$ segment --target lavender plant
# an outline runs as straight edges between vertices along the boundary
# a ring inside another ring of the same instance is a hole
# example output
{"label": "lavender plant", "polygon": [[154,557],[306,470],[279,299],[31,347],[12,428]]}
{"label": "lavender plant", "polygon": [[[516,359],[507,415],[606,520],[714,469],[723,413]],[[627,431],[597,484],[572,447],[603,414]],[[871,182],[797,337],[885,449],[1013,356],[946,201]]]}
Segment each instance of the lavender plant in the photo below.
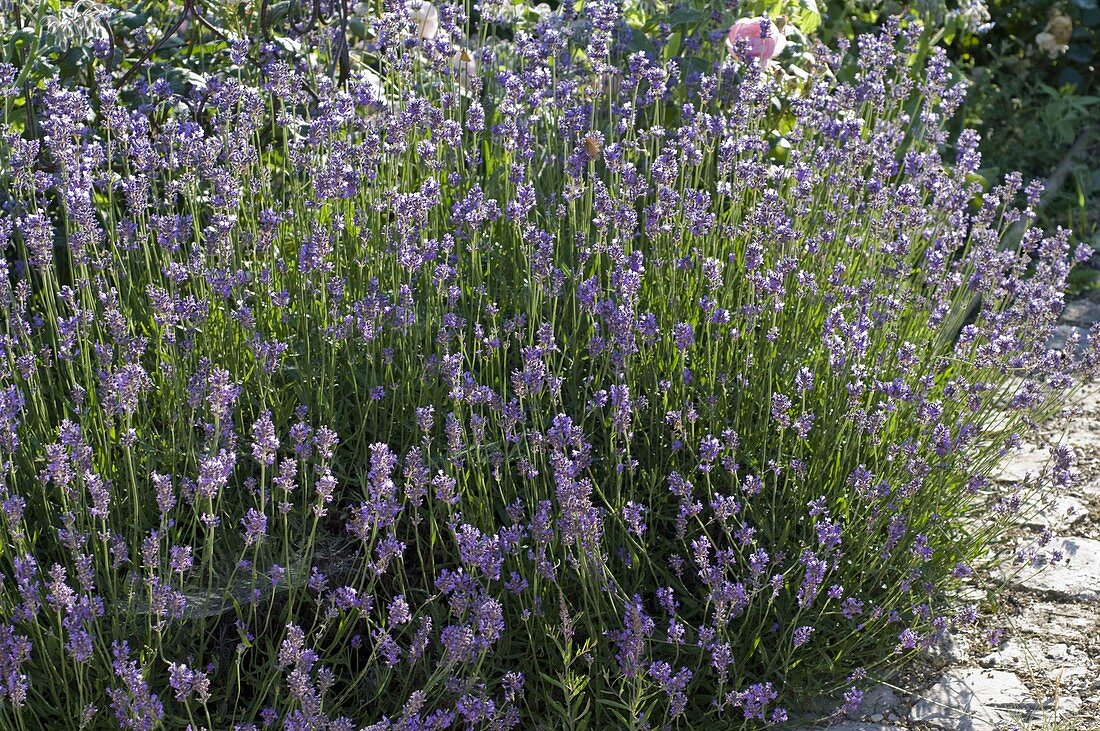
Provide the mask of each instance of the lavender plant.
{"label": "lavender plant", "polygon": [[[976,610],[946,601],[1004,523],[974,529],[971,518],[988,510],[984,477],[1000,455],[1096,367],[1094,349],[1077,359],[1044,348],[1073,259],[1065,233],[1027,229],[1016,249],[1001,250],[1002,232],[1031,209],[1040,191],[1014,177],[987,193],[968,181],[979,162],[974,133],[948,141],[943,126],[963,97],[936,51],[922,69],[908,65],[918,35],[889,24],[850,55],[820,49],[805,90],[776,111],[776,83],[742,43],[711,47],[712,69],[689,74],[640,52],[624,55],[617,3],[540,13],[534,27],[503,42],[472,26],[463,7],[416,2],[364,11],[363,48],[377,63],[337,84],[313,54],[290,55],[280,43],[226,49],[262,58],[262,80],[216,74],[184,100],[163,83],[140,84],[141,106],[124,106],[106,69],[90,91],[46,83],[41,143],[5,121],[0,160],[10,199],[0,217],[3,367],[0,371],[1,713],[5,728],[353,729],[758,727],[783,723],[801,700],[834,692],[844,708],[858,704],[861,680],[929,645]],[[1073,454],[1055,450],[1053,481],[1070,480]],[[12,109],[17,69],[1,68],[0,84]],[[791,143],[781,160],[768,141],[777,126]]]}

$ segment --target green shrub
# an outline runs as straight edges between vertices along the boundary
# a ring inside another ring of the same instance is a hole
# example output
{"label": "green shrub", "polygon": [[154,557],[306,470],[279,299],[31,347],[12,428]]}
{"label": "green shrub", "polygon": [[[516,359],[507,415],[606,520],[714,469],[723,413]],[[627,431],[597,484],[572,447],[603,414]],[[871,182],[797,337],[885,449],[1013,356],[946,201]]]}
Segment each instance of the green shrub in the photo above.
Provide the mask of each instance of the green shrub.
{"label": "green shrub", "polygon": [[[970,179],[980,160],[972,133],[950,143],[943,127],[962,100],[936,50],[923,68],[909,65],[920,36],[892,25],[860,40],[850,82],[834,78],[843,59],[820,48],[810,78],[778,108],[775,76],[744,41],[726,51],[722,32],[701,52],[717,62],[704,74],[624,48],[616,3],[548,13],[508,41],[471,28],[461,8],[419,6],[360,16],[365,40],[353,50],[378,70],[331,74],[275,44],[226,50],[259,59],[262,82],[214,74],[183,99],[166,83],[139,84],[140,107],[127,109],[104,71],[90,95],[52,80],[43,87],[40,141],[6,127],[0,159],[11,199],[0,220],[5,269],[0,410],[3,725],[136,728],[280,724],[289,729],[588,727],[750,727],[779,722],[807,696],[843,691],[845,708],[858,703],[860,679],[929,645],[975,610],[948,606],[945,593],[969,571],[993,533],[967,522],[987,509],[980,488],[997,456],[1095,366],[1045,349],[1073,255],[1065,236],[1028,228],[1016,250],[998,246],[1022,186],[1018,175],[984,195]],[[1055,452],[1053,482],[1068,480],[1072,453]]]}

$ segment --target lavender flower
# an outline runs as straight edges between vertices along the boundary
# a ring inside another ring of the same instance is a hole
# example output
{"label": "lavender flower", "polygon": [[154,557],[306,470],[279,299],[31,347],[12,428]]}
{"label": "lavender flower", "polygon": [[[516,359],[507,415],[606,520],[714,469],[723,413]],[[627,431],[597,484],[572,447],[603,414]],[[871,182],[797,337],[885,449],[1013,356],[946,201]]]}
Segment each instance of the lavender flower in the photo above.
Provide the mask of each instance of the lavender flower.
{"label": "lavender flower", "polygon": [[[744,60],[754,41],[714,27],[624,16],[622,3],[606,0],[524,10],[493,0],[475,7],[442,2],[328,3],[260,14],[254,39],[234,39],[171,84],[159,64],[115,64],[106,54],[157,45],[156,32],[116,22],[90,45],[102,60],[92,95],[72,79],[25,85],[18,69],[0,64],[0,94],[19,121],[0,120],[5,203],[0,213],[0,535],[3,539],[0,691],[30,728],[60,717],[103,723],[87,698],[105,696],[119,726],[147,729],[205,708],[217,728],[360,729],[528,728],[549,694],[588,709],[592,728],[622,724],[609,708],[645,708],[634,725],[776,725],[788,720],[785,704],[830,683],[858,704],[856,663],[894,642],[902,657],[976,614],[944,604],[945,590],[972,571],[957,556],[980,555],[986,536],[957,529],[994,485],[986,469],[1098,369],[1100,329],[1079,355],[1047,349],[1071,266],[1085,255],[1064,230],[1047,235],[1031,223],[1042,189],[1014,175],[984,191],[971,178],[981,161],[976,133],[949,139],[947,118],[962,102],[942,50],[925,47],[917,25],[887,20],[850,55],[807,45],[799,76]],[[1027,482],[1062,489],[1076,480],[1076,455],[1055,446],[1050,467]],[[765,45],[798,30],[756,18],[741,29]],[[165,42],[219,33],[196,15]],[[218,716],[237,701],[246,698],[258,717],[236,722]],[[57,666],[81,677],[82,694],[56,686]],[[530,667],[514,667],[517,644],[529,645]],[[807,646],[829,639],[831,664]],[[1006,495],[994,517],[1025,504]],[[1018,246],[1002,247],[1004,230],[1019,231]],[[370,704],[346,691],[368,686]]]}
{"label": "lavender flower", "polygon": [[253,448],[252,453],[257,462],[267,466],[273,465],[275,461],[275,453],[280,444],[273,425],[270,411],[264,411],[253,427],[252,431],[253,439]]}
{"label": "lavender flower", "polygon": [[815,630],[815,628],[808,626],[799,626],[794,630],[792,641],[794,647],[800,647],[808,642]]}
{"label": "lavender flower", "polygon": [[258,543],[266,536],[267,530],[267,516],[253,508],[250,508],[240,522],[245,531],[244,536],[245,546],[249,547]]}
{"label": "lavender flower", "polygon": [[112,647],[113,667],[116,676],[121,683],[119,688],[108,688],[108,694],[117,721],[122,728],[138,731],[152,731],[164,717],[164,708],[158,697],[150,691],[137,662],[131,660],[129,647],[124,643],[114,643]]}
{"label": "lavender flower", "polygon": [[623,518],[627,523],[630,531],[640,539],[646,531],[646,526],[644,521],[644,517],[646,510],[645,506],[630,501],[623,507]]}

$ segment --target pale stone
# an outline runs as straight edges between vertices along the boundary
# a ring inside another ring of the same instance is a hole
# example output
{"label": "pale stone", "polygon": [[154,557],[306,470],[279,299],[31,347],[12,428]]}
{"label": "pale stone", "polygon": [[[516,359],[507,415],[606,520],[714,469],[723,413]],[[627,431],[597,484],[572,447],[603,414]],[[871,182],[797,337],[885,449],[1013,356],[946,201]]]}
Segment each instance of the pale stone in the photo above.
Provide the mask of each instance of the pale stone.
{"label": "pale stone", "polygon": [[1064,322],[1070,323],[1086,327],[1096,322],[1100,321],[1100,302],[1095,302],[1088,299],[1077,299],[1066,304],[1061,315],[1060,319]]}
{"label": "pale stone", "polygon": [[1063,696],[1059,698],[1059,702],[1054,710],[1057,714],[1058,719],[1065,716],[1077,714],[1081,709],[1083,702],[1081,698],[1074,696]]}
{"label": "pale stone", "polygon": [[1079,354],[1083,353],[1087,342],[1088,330],[1087,328],[1069,325],[1059,325],[1054,328],[1052,333],[1046,344],[1046,347],[1053,350],[1064,350],[1071,334],[1076,333],[1079,337],[1074,353]]}
{"label": "pale stone", "polygon": [[987,591],[979,586],[975,586],[971,584],[967,584],[956,589],[952,596],[952,600],[963,605],[970,605],[970,603],[978,603],[985,600],[989,596]]}
{"label": "pale stone", "polygon": [[1083,406],[1092,405],[1100,405],[1100,382],[1084,383],[1077,391],[1076,398],[1074,399],[1076,403]]}
{"label": "pale stone", "polygon": [[[1081,709],[1083,702],[1079,697],[1067,694],[1047,699],[1042,706],[1031,714],[1029,718],[1032,724],[1027,727],[1029,731],[1044,731],[1052,724],[1076,716]],[[1073,726],[1071,731],[1084,731],[1086,727],[1080,726]]]}
{"label": "pale stone", "polygon": [[1038,602],[1024,606],[1015,618],[1015,622],[1021,631],[1041,636],[1048,640],[1058,640],[1077,645],[1084,643],[1095,634],[1097,618],[1095,608],[1082,605]]}
{"label": "pale stone", "polygon": [[954,601],[965,604],[968,603],[978,603],[984,601],[987,597],[987,591],[978,586],[970,585],[963,585],[957,589],[953,596]]}
{"label": "pale stone", "polygon": [[1063,442],[1073,448],[1077,455],[1079,463],[1086,461],[1100,450],[1100,420],[1092,417],[1078,416],[1070,420],[1071,428],[1059,441]]}
{"label": "pale stone", "polygon": [[1062,642],[1051,642],[1036,638],[1013,637],[997,650],[980,659],[981,666],[1044,677],[1049,680],[1068,682],[1079,680],[1090,675],[1088,659],[1084,653]]}
{"label": "pale stone", "polygon": [[883,720],[885,713],[900,705],[902,700],[898,693],[893,689],[885,685],[877,685],[864,691],[860,705],[853,715],[860,717],[867,717],[873,721],[879,722]]}
{"label": "pale stone", "polygon": [[1001,482],[1014,483],[1030,478],[1035,481],[1050,465],[1050,451],[1044,448],[1029,444],[1023,444],[1019,450],[1010,452],[1004,456],[999,465],[991,472],[990,477],[994,480]]}
{"label": "pale stone", "polygon": [[998,725],[1016,722],[1028,711],[1037,705],[1026,686],[1011,672],[973,668],[963,668],[946,672],[935,685],[920,695],[920,699],[909,712],[910,722],[920,722],[951,731],[993,731]]}
{"label": "pale stone", "polygon": [[826,726],[808,727],[798,729],[795,731],[904,731],[904,729],[894,725],[885,725],[877,723],[855,722],[843,722],[835,725]]}
{"label": "pale stone", "polygon": [[1088,509],[1081,501],[1071,496],[1060,495],[1051,500],[1044,500],[1037,497],[1027,503],[1019,513],[1021,522],[1028,527],[1039,528],[1049,528],[1053,531],[1062,531],[1074,525],[1088,516]]}
{"label": "pale stone", "polygon": [[940,642],[925,649],[922,653],[928,658],[941,664],[959,664],[965,662],[970,654],[969,642],[964,637],[957,637],[947,631]]}
{"label": "pale stone", "polygon": [[1092,480],[1082,481],[1077,489],[1081,494],[1087,498],[1094,500],[1100,500],[1100,478],[1093,478]]}
{"label": "pale stone", "polygon": [[1065,557],[1059,563],[1038,568],[1003,564],[1000,569],[1001,577],[1008,582],[1020,588],[1088,602],[1100,601],[1100,541],[1078,537],[1056,537],[1043,549],[1047,556],[1058,550]]}

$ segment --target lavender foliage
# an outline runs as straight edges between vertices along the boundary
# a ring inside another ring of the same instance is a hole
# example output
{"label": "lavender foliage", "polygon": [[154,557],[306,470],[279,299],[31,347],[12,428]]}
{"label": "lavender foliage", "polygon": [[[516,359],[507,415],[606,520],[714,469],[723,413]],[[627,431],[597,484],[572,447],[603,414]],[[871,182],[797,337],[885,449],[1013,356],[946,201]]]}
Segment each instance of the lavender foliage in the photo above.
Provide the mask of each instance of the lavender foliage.
{"label": "lavender foliage", "polygon": [[[1067,233],[1030,227],[1035,196],[1017,175],[986,191],[970,175],[981,161],[972,132],[951,140],[945,127],[962,98],[940,51],[921,48],[918,30],[889,23],[847,55],[818,48],[810,77],[793,84],[724,46],[724,30],[690,39],[711,65],[690,69],[658,53],[631,50],[620,3],[600,1],[534,15],[496,37],[485,28],[512,22],[482,3],[477,26],[466,7],[416,1],[356,8],[354,44],[293,18],[293,43],[235,41],[223,51],[237,61],[184,94],[144,81],[124,100],[107,65],[87,90],[51,81],[32,94],[47,112],[40,142],[6,112],[0,132],[0,180],[9,191],[0,214],[0,537],[0,724],[12,728],[112,724],[126,728],[451,729],[520,729],[547,715],[600,728],[751,728],[784,722],[800,699],[831,692],[850,706],[860,679],[926,646],[975,612],[946,601],[1022,498],[989,505],[984,480],[995,462],[1098,367],[1093,341],[1077,356],[1045,348],[1074,258]],[[1073,479],[1074,454],[1060,446],[1042,480],[1054,491]],[[1004,230],[1020,221],[1020,243],[1002,247]],[[968,519],[991,512],[999,520],[976,532]]]}

